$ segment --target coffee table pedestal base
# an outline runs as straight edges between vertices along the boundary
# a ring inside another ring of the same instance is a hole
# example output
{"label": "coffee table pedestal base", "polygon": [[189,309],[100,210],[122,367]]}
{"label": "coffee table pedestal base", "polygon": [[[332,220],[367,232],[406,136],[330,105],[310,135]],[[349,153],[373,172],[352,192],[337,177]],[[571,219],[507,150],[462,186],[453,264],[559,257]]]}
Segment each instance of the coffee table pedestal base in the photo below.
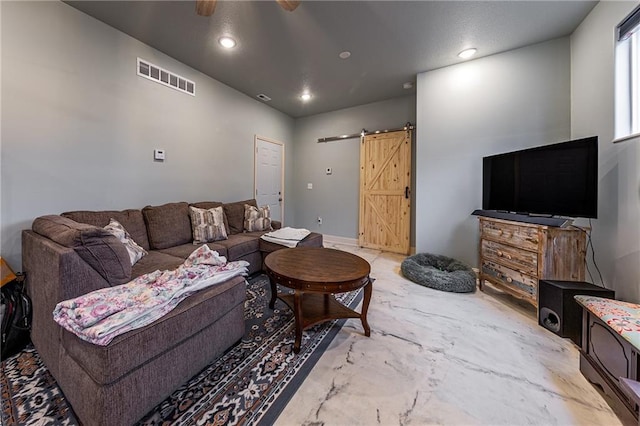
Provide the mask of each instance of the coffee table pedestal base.
{"label": "coffee table pedestal base", "polygon": [[294,353],[299,353],[301,345],[302,335],[303,330],[319,323],[335,319],[352,318],[360,318],[366,336],[370,337],[370,329],[366,317],[371,295],[371,290],[372,286],[370,282],[364,288],[364,298],[361,313],[356,312],[336,300],[333,294],[311,293],[305,293],[297,290],[292,294],[278,295],[277,297],[287,304],[294,313],[295,323],[295,341],[293,349]]}

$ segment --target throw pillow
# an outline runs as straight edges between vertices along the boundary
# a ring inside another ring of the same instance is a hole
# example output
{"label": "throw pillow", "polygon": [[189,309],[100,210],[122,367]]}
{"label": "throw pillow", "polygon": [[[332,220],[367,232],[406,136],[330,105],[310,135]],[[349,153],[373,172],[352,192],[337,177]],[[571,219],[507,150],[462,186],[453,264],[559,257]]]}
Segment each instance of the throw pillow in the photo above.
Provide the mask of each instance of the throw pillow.
{"label": "throw pillow", "polygon": [[135,242],[131,237],[131,236],[119,222],[112,218],[111,217],[109,224],[104,227],[105,230],[116,237],[125,247],[129,255],[130,261],[132,266],[148,253],[148,252]]}
{"label": "throw pillow", "polygon": [[261,207],[255,207],[245,203],[244,226],[245,232],[262,231],[272,231],[270,215],[270,209],[268,205]]}
{"label": "throw pillow", "polygon": [[225,226],[224,225],[224,216],[223,207],[221,206],[209,209],[203,209],[191,206],[190,207],[191,222],[193,237],[193,244],[198,244],[227,239],[228,238]]}

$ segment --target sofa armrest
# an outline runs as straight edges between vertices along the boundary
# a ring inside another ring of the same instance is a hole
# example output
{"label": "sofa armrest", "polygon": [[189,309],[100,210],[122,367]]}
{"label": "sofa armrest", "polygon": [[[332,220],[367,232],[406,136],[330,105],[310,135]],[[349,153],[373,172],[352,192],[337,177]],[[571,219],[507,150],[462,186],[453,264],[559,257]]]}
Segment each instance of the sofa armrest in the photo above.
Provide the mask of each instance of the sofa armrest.
{"label": "sofa armrest", "polygon": [[127,249],[115,236],[103,228],[76,222],[70,219],[57,215],[48,215],[36,218],[32,225],[32,231],[64,247],[72,248],[85,262],[93,268],[112,285],[123,284],[131,280],[131,263]]}
{"label": "sofa armrest", "polygon": [[58,356],[61,328],[53,320],[52,315],[55,305],[61,301],[77,297],[91,291],[110,286],[108,282],[93,268],[86,263],[76,252],[73,248],[65,247],[41,235],[26,229],[22,234],[22,256],[23,260],[22,269],[26,275],[26,290],[32,300],[33,313],[31,339],[43,360],[55,377],[58,372]]}

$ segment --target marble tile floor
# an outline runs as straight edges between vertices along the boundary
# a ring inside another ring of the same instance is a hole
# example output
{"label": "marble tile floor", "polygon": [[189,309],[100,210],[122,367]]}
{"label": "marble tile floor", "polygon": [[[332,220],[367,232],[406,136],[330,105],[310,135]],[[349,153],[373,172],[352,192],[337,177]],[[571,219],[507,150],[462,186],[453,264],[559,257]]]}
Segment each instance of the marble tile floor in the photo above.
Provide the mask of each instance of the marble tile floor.
{"label": "marble tile floor", "polygon": [[333,246],[357,254],[370,262],[375,283],[368,318],[372,331],[370,338],[364,337],[359,319],[349,319],[276,421],[277,425],[596,425],[621,425],[621,421],[613,412],[599,391],[579,373],[579,349],[568,339],[563,339],[538,326],[534,307],[496,291],[456,294],[437,291],[417,285],[402,277],[399,266],[404,256],[346,246]]}

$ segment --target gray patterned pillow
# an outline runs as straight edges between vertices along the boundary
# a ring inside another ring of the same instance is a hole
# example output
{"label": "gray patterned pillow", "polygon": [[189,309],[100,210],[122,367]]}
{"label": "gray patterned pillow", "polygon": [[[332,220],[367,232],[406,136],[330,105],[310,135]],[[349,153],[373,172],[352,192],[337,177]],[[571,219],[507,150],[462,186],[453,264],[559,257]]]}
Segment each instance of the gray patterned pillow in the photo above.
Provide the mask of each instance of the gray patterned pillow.
{"label": "gray patterned pillow", "polygon": [[135,242],[130,235],[120,223],[111,217],[109,224],[104,227],[105,230],[116,237],[125,247],[129,255],[130,261],[132,266],[148,253],[148,252]]}
{"label": "gray patterned pillow", "polygon": [[197,244],[227,239],[228,238],[225,226],[224,225],[224,216],[223,207],[221,206],[209,209],[203,209],[190,206],[190,211],[193,239],[193,244]]}
{"label": "gray patterned pillow", "polygon": [[270,215],[270,209],[268,205],[261,207],[255,207],[245,203],[244,224],[244,228],[245,232],[262,231],[272,231]]}

